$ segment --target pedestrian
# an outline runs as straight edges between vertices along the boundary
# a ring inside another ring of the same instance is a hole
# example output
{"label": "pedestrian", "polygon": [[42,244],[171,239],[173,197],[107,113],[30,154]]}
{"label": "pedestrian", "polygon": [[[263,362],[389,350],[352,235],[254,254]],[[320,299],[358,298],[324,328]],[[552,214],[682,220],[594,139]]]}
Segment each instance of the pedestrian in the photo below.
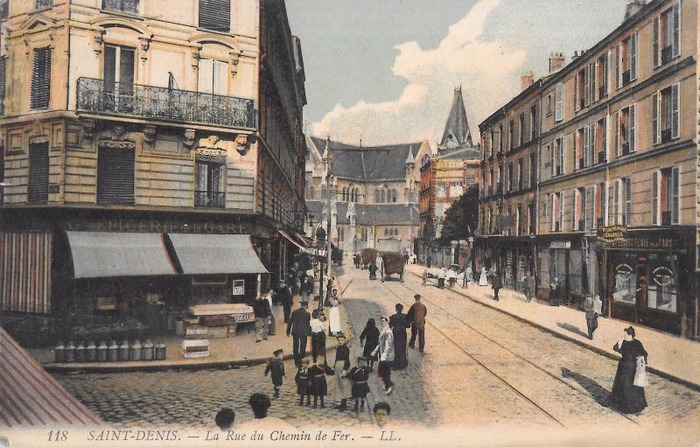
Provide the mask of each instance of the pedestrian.
{"label": "pedestrian", "polygon": [[338,333],[342,331],[340,320],[340,301],[337,289],[333,289],[332,295],[329,302],[331,306],[329,312],[329,335],[333,335]]}
{"label": "pedestrian", "polygon": [[300,289],[301,295],[301,300],[307,302],[308,302],[310,298],[314,291],[314,274],[313,270],[309,269],[305,273],[301,281]]}
{"label": "pedestrian", "polygon": [[408,365],[407,350],[407,335],[406,331],[409,326],[406,314],[402,314],[403,305],[398,302],[395,306],[396,313],[389,317],[389,322],[393,332],[395,356],[393,364],[393,369],[403,369]]}
{"label": "pedestrian", "polygon": [[378,355],[379,362],[377,370],[379,376],[383,381],[385,393],[388,395],[392,393],[394,388],[394,384],[391,380],[391,366],[395,357],[393,333],[389,322],[389,318],[383,315],[380,319],[382,326],[382,330],[379,337],[379,343],[373,352],[374,355]]}
{"label": "pedestrian", "polygon": [[499,301],[499,292],[503,285],[502,280],[500,273],[496,271],[493,276],[492,279],[492,286],[494,293],[494,298],[492,298],[496,301]]}
{"label": "pedestrian", "polygon": [[334,375],[334,371],[327,365],[325,355],[319,355],[317,361],[313,360],[308,369],[308,374],[310,383],[309,394],[313,396],[313,408],[317,408],[320,399],[320,407],[325,408],[324,398],[327,394],[327,382],[326,375]]}
{"label": "pedestrian", "polygon": [[421,296],[417,293],[414,297],[415,302],[409,309],[407,316],[408,321],[411,323],[411,337],[409,343],[410,348],[415,348],[416,337],[418,337],[419,345],[419,352],[423,353],[425,346],[425,319],[427,315],[427,309],[425,305],[420,302]]}
{"label": "pedestrian", "polygon": [[302,360],[295,377],[295,382],[297,386],[297,394],[300,399],[298,403],[299,407],[300,406],[304,405],[304,399],[306,399],[306,406],[310,406],[310,378],[308,369],[309,369],[310,360],[308,357],[304,357]]}
{"label": "pedestrian", "polygon": [[215,417],[215,422],[218,427],[223,431],[229,430],[233,425],[235,418],[235,413],[233,409],[229,408],[223,408],[218,411]]}
{"label": "pedestrian", "polygon": [[467,266],[465,270],[465,278],[467,283],[472,282],[474,282],[473,273],[471,266]]}
{"label": "pedestrian", "polygon": [[270,372],[274,390],[274,398],[279,398],[279,390],[283,383],[283,378],[285,375],[285,371],[283,359],[283,349],[278,349],[273,352],[273,357],[268,362],[264,374],[267,377]]}
{"label": "pedestrian", "polygon": [[431,263],[432,259],[430,255],[427,255],[426,260],[426,264],[427,268],[429,268],[431,267]]}
{"label": "pedestrian", "polygon": [[356,366],[349,370],[348,376],[352,382],[352,396],[355,402],[354,408],[354,412],[363,411],[366,397],[370,390],[368,385],[368,381],[371,370],[368,365],[367,360],[364,356],[357,357],[357,366]]}
{"label": "pedestrian", "polygon": [[298,368],[301,364],[301,360],[306,354],[307,339],[311,334],[311,329],[310,322],[311,316],[306,309],[308,304],[306,301],[302,301],[299,306],[291,315],[288,323],[286,332],[288,336],[292,335],[293,341],[293,353],[295,364]]}
{"label": "pedestrian", "polygon": [[291,309],[293,304],[293,296],[291,291],[288,285],[283,281],[281,281],[278,288],[277,295],[283,307],[284,323],[287,324],[291,313]]}
{"label": "pedestrian", "polygon": [[270,314],[268,318],[268,335],[272,336],[276,335],[276,322],[273,311],[272,312],[273,307],[273,303],[275,295],[275,291],[271,288],[265,296],[269,304]]}
{"label": "pedestrian", "polygon": [[378,268],[375,262],[371,262],[369,266],[369,279],[372,280],[376,280],[376,275]]}
{"label": "pedestrian", "polygon": [[437,276],[438,286],[439,289],[444,289],[445,285],[446,273],[444,266],[441,266],[438,270]]}
{"label": "pedestrian", "polygon": [[262,339],[267,340],[268,336],[268,328],[269,318],[271,314],[271,311],[268,300],[262,296],[258,296],[254,302],[253,306],[255,319],[256,333],[256,342],[260,342]]}
{"label": "pedestrian", "polygon": [[560,286],[559,279],[556,275],[550,284],[550,288],[549,305],[552,306],[559,306],[560,300]]}
{"label": "pedestrian", "polygon": [[373,408],[373,412],[375,420],[375,422],[379,428],[384,428],[389,422],[389,416],[391,412],[391,408],[389,403],[381,401],[376,403]]}
{"label": "pedestrian", "polygon": [[487,276],[487,269],[484,267],[481,268],[481,270],[478,285],[481,286],[486,286],[488,285]]}
{"label": "pedestrian", "polygon": [[404,264],[408,264],[409,260],[409,255],[406,251],[403,256],[403,260]]}
{"label": "pedestrian", "polygon": [[595,310],[595,305],[593,297],[589,295],[586,298],[583,305],[584,309],[585,316],[587,328],[588,338],[592,340],[594,331],[598,328],[598,315]]}
{"label": "pedestrian", "polygon": [[535,294],[535,279],[532,273],[528,272],[524,280],[524,289],[526,298],[526,302],[530,303]]}
{"label": "pedestrian", "polygon": [[380,333],[373,318],[369,318],[364,329],[359,336],[361,348],[364,344],[363,354],[371,370],[373,370],[373,365],[377,358],[372,353],[378,344],[379,337]]}
{"label": "pedestrian", "polygon": [[311,336],[312,358],[315,363],[319,355],[325,356],[326,352],[326,335],[324,329],[324,323],[325,319],[322,313],[319,309],[313,309],[311,316],[310,324],[311,328]]}
{"label": "pedestrian", "polygon": [[634,384],[635,380],[635,374],[640,363],[647,365],[648,355],[641,343],[634,337],[636,336],[634,328],[630,326],[624,330],[622,339],[613,346],[613,349],[621,354],[610,397],[610,404],[615,408],[622,413],[638,413],[647,407],[644,390],[643,386],[637,386]]}
{"label": "pedestrian", "polygon": [[342,411],[347,409],[347,402],[348,398],[352,397],[352,385],[350,380],[347,376],[350,369],[350,350],[347,344],[347,339],[343,333],[339,333],[337,336],[338,345],[336,349],[334,365],[334,369],[336,397],[340,402],[335,408]]}

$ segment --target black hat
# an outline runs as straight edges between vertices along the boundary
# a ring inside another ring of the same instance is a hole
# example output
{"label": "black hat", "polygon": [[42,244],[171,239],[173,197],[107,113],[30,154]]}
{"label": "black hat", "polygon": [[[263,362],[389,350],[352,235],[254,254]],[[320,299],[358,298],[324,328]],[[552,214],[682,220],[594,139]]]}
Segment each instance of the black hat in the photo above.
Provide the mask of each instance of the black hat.
{"label": "black hat", "polygon": [[625,327],[624,332],[632,336],[633,337],[635,337],[635,329],[631,326],[630,326],[626,328]]}
{"label": "black hat", "polygon": [[357,359],[358,362],[363,361],[363,362],[367,362],[367,358],[363,356],[358,356]]}
{"label": "black hat", "polygon": [[308,306],[308,302],[306,301],[301,301],[300,304],[302,307],[306,307]]}
{"label": "black hat", "polygon": [[283,349],[278,349],[274,351],[273,354],[273,355],[277,356],[279,354],[283,352]]}
{"label": "black hat", "polygon": [[421,296],[420,294],[415,294],[414,297],[415,300],[420,300]]}

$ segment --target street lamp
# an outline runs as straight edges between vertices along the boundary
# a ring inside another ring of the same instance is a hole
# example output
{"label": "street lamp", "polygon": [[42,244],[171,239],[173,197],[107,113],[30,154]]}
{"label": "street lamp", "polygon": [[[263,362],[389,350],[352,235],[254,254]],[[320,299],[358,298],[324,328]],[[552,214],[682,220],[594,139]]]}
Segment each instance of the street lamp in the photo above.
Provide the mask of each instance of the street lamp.
{"label": "street lamp", "polygon": [[[327,137],[324,152],[322,157],[326,172],[326,197],[327,201],[326,206],[326,223],[327,227],[326,232],[327,251],[326,255],[327,269],[327,278],[328,284],[326,292],[327,297],[332,287],[331,278],[332,244],[331,221],[332,216],[331,203],[331,198],[333,194],[331,179],[332,160],[330,153],[330,137]],[[321,283],[319,289],[319,300],[318,307],[319,309],[323,307],[324,297],[322,274],[321,276]]]}

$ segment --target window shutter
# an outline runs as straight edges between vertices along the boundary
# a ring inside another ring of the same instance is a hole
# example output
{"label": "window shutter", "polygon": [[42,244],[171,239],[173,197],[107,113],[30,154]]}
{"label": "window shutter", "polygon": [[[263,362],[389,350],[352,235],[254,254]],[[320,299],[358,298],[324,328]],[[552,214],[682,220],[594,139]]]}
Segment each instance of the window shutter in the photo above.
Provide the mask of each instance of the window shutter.
{"label": "window shutter", "polygon": [[209,59],[200,59],[199,64],[199,68],[198,91],[201,93],[213,93],[213,60]]}
{"label": "window shutter", "polygon": [[660,25],[660,21],[657,16],[653,21],[653,29],[652,33],[653,41],[652,49],[653,63],[653,67],[658,67],[660,63],[660,58],[659,39]]}
{"label": "window shutter", "polygon": [[28,191],[28,204],[46,204],[48,200],[49,168],[48,143],[42,143],[40,144],[32,144],[29,148],[29,168]]}
{"label": "window shutter", "polygon": [[596,77],[597,69],[596,71],[597,63],[598,62],[589,64],[588,72],[589,74],[588,78],[589,82],[589,92],[587,97],[589,103],[595,101],[596,87]]}
{"label": "window shutter", "polygon": [[625,209],[625,225],[630,226],[631,222],[632,208],[632,195],[631,178],[627,176],[624,180]]}
{"label": "window shutter", "polygon": [[134,204],[134,149],[119,149],[104,147],[100,147],[98,155],[97,204]]}
{"label": "window shutter", "polygon": [[629,107],[629,134],[628,138],[629,146],[629,152],[635,152],[636,150],[636,102]]}
{"label": "window shutter", "polygon": [[555,116],[555,121],[560,121],[563,119],[564,103],[564,84],[560,82],[556,86],[556,93]]}
{"label": "window shutter", "polygon": [[679,93],[680,85],[681,84],[677,83],[671,86],[672,115],[671,120],[672,138],[679,138],[679,123],[680,125],[679,116],[679,103],[680,97]]}
{"label": "window shutter", "polygon": [[672,224],[679,224],[680,204],[680,181],[679,168],[674,166],[671,173],[672,177],[672,199],[671,218]]}
{"label": "window shutter", "polygon": [[199,0],[199,27],[205,29],[223,32],[227,32],[230,30],[231,14],[230,16],[231,6],[230,0]]}
{"label": "window shutter", "polygon": [[652,140],[653,144],[660,144],[660,131],[659,108],[659,102],[660,96],[658,92],[657,92],[652,95]]}
{"label": "window shutter", "polygon": [[630,37],[630,68],[629,66],[630,74],[630,80],[634,80],[637,79],[637,54],[638,50],[637,45],[638,37],[637,32]]}
{"label": "window shutter", "polygon": [[621,116],[620,112],[616,112],[614,119],[614,141],[613,143],[617,157],[621,156],[620,132],[620,122]]}
{"label": "window shutter", "polygon": [[659,191],[659,178],[660,174],[659,171],[654,171],[652,174],[652,225],[659,225],[659,202],[660,198]]}
{"label": "window shutter", "polygon": [[51,54],[50,46],[43,48],[34,49],[34,62],[32,72],[30,107],[32,110],[48,108],[50,95]]}
{"label": "window shutter", "polygon": [[681,51],[680,44],[680,6],[681,5],[677,4],[673,6],[672,14],[673,18],[673,57],[679,56]]}
{"label": "window shutter", "polygon": [[616,51],[615,58],[616,62],[615,69],[615,75],[617,79],[617,88],[620,88],[622,85],[622,76],[620,64],[621,64],[621,47],[619,43],[616,47]]}

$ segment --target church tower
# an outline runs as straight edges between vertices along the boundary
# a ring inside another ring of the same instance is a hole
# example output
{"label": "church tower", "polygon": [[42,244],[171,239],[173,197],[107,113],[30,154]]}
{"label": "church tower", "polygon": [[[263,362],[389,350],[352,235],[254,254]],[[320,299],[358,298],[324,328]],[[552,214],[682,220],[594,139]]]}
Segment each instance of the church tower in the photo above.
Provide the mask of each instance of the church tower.
{"label": "church tower", "polygon": [[463,99],[462,94],[461,86],[454,89],[452,106],[447,120],[445,126],[442,138],[438,146],[438,151],[447,149],[450,150],[465,147],[473,147],[473,143]]}

